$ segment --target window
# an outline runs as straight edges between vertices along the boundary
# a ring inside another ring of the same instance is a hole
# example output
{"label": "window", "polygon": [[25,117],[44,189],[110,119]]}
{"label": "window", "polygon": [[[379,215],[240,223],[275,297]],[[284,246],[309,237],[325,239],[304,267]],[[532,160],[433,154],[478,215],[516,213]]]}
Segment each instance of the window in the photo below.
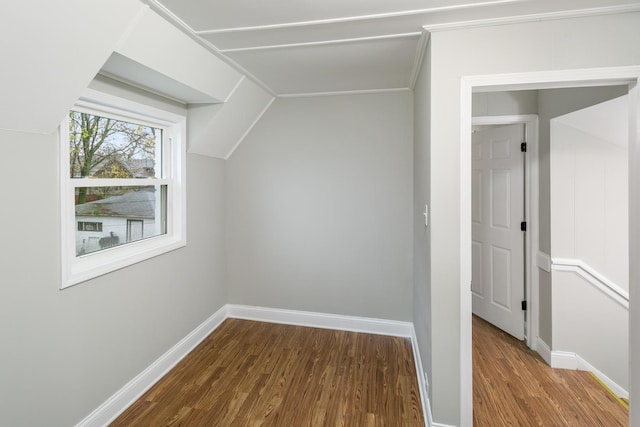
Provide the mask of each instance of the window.
{"label": "window", "polygon": [[102,232],[102,223],[100,222],[90,222],[78,221],[78,231],[98,232]]}
{"label": "window", "polygon": [[62,222],[62,288],[72,285],[186,245],[184,169],[185,116],[89,90],[87,98],[82,98],[68,114],[60,127]]}

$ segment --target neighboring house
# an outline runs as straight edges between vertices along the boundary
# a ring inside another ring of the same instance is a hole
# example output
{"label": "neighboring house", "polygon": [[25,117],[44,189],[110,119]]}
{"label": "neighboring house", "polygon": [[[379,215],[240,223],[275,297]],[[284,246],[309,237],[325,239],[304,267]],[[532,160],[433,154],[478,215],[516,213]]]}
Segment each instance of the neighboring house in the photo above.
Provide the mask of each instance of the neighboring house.
{"label": "neighboring house", "polygon": [[155,220],[156,204],[155,191],[134,191],[79,205],[75,207],[76,221],[76,251],[79,256],[109,247],[123,244],[153,236],[158,235],[159,231]]}

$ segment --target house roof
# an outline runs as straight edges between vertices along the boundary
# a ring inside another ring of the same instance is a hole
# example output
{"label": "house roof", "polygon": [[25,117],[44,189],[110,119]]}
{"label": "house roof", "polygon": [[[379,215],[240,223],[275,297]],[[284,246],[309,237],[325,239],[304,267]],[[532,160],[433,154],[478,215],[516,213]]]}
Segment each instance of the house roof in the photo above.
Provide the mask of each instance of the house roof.
{"label": "house roof", "polygon": [[122,217],[130,218],[151,219],[155,218],[155,206],[156,200],[155,195],[155,191],[132,191],[123,194],[78,205],[76,205],[75,210],[76,216]]}

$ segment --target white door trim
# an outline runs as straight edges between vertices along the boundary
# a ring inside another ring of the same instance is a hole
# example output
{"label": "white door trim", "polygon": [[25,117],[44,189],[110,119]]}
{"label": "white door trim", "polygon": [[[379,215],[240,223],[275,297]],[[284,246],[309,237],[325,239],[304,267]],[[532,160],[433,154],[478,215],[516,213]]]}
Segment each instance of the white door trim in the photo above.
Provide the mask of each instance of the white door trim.
{"label": "white door trim", "polygon": [[538,115],[507,115],[505,116],[481,116],[472,118],[472,125],[502,125],[525,124],[525,136],[527,143],[527,154],[525,158],[525,219],[527,223],[527,229],[525,241],[526,246],[525,279],[526,292],[524,297],[527,301],[526,322],[527,326],[526,335],[527,346],[535,351],[538,333],[538,270],[536,266],[536,256],[538,252],[538,218],[539,196],[538,187],[539,181],[538,176]]}
{"label": "white door trim", "polygon": [[[470,290],[471,274],[471,142],[472,118],[472,93],[484,91],[503,91],[519,89],[541,89],[629,84],[633,95],[630,99],[638,99],[637,85],[640,80],[640,66],[628,66],[624,67],[593,68],[472,76],[461,76],[460,107],[460,274],[460,411],[461,426],[473,426],[473,416],[471,318],[471,294]],[[640,211],[640,186],[633,181],[640,178],[633,168],[640,165],[640,148],[637,140],[636,103],[630,101],[630,131],[630,200],[630,259],[640,256],[640,236],[634,232],[640,230],[640,225],[633,220]],[[640,292],[640,266],[630,263],[630,320],[635,319],[633,297],[635,291]],[[640,368],[633,365],[634,359],[634,350],[640,353],[640,339],[631,335],[630,349],[632,354],[630,372]],[[630,392],[640,388],[640,376],[636,377],[631,374],[630,383]],[[640,408],[637,416],[633,407],[630,412],[631,426],[640,416]]]}

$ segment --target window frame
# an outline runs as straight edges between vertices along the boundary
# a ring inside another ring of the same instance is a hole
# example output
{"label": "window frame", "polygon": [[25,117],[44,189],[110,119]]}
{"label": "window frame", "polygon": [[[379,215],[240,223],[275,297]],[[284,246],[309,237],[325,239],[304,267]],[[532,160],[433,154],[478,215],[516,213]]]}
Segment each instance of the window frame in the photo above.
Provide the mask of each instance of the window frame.
{"label": "window frame", "polygon": [[[186,116],[91,89],[88,89],[70,110],[105,116],[124,121],[151,126],[163,129],[162,156],[162,171],[157,178],[71,178],[69,156],[69,118],[67,113],[59,128],[58,135],[60,159],[59,163],[61,222],[61,290],[69,287],[182,247],[186,246]],[[166,233],[80,256],[76,255],[76,241],[77,223],[75,213],[75,188],[82,187],[118,186],[141,186],[166,185]]]}

